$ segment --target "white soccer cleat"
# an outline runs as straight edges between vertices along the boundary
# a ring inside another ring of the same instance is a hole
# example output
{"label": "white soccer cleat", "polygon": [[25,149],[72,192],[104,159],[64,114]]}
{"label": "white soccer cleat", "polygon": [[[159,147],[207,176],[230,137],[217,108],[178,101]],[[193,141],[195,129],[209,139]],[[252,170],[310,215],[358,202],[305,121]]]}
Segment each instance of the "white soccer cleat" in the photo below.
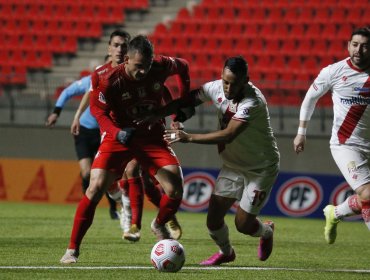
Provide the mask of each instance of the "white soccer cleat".
{"label": "white soccer cleat", "polygon": [[181,238],[182,234],[182,229],[175,215],[167,222],[166,226],[169,232],[173,239],[178,240]]}
{"label": "white soccer cleat", "polygon": [[160,225],[156,223],[156,219],[154,219],[151,224],[151,229],[152,231],[156,236],[158,240],[168,239],[172,239],[171,235],[170,234],[165,225]]}
{"label": "white soccer cleat", "polygon": [[67,249],[65,254],[63,256],[60,261],[60,263],[65,264],[70,264],[77,263],[79,254],[79,250],[73,249]]}

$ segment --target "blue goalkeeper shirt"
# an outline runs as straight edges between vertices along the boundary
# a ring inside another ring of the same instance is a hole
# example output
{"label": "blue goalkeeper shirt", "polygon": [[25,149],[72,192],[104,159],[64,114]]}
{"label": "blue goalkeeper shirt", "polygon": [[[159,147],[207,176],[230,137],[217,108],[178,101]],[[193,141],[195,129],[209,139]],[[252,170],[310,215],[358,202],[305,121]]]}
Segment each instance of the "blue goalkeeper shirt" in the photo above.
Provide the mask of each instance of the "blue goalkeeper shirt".
{"label": "blue goalkeeper shirt", "polygon": [[[79,80],[74,82],[63,90],[56,102],[55,107],[59,108],[63,108],[66,102],[71,98],[75,96],[79,96],[84,94],[90,89],[91,85],[91,76],[89,75]],[[80,119],[80,125],[86,128],[91,129],[97,129],[99,128],[98,124],[96,120],[92,115],[90,111],[90,106],[88,106],[81,116]]]}

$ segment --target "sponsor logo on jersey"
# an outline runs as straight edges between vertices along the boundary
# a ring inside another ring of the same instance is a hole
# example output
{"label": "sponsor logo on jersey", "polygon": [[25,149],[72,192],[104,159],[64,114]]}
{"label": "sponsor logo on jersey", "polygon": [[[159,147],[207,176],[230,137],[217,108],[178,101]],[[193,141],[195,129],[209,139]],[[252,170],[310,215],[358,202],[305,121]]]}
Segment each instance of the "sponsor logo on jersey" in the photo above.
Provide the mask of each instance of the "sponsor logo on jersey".
{"label": "sponsor logo on jersey", "polygon": [[131,94],[128,92],[124,92],[122,95],[122,100],[127,100],[131,98]]}
{"label": "sponsor logo on jersey", "polygon": [[320,205],[323,197],[323,193],[322,188],[319,183],[315,180],[309,177],[294,177],[283,184],[278,191],[276,199],[277,205],[281,212],[288,216],[293,216],[298,217],[307,216],[313,213]]}
{"label": "sponsor logo on jersey", "polygon": [[345,98],[341,98],[340,101],[342,104],[349,105],[369,105],[370,103],[370,98],[363,97],[361,96],[356,96],[358,97]]}
{"label": "sponsor logo on jersey", "polygon": [[185,176],[184,181],[184,191],[183,196],[182,203],[180,207],[185,210],[195,212],[201,211],[207,209],[211,195],[215,186],[215,178],[209,174],[204,172],[192,172]]}
{"label": "sponsor logo on jersey", "polygon": [[314,83],[312,85],[315,90],[317,91],[318,89],[317,85]]}
{"label": "sponsor logo on jersey", "polygon": [[147,95],[145,89],[145,87],[142,87],[137,89],[139,97],[142,98],[146,96]]}
{"label": "sponsor logo on jersey", "polygon": [[98,99],[101,103],[106,104],[106,102],[104,94],[101,92],[99,92],[99,94]]}
{"label": "sponsor logo on jersey", "polygon": [[346,82],[347,78],[346,76],[343,76],[342,79],[343,82]]}
{"label": "sponsor logo on jersey", "polygon": [[222,97],[218,97],[217,101],[218,103],[222,103],[223,100]]}
{"label": "sponsor logo on jersey", "polygon": [[155,91],[159,91],[161,88],[161,86],[159,82],[155,83],[153,86],[153,90]]}

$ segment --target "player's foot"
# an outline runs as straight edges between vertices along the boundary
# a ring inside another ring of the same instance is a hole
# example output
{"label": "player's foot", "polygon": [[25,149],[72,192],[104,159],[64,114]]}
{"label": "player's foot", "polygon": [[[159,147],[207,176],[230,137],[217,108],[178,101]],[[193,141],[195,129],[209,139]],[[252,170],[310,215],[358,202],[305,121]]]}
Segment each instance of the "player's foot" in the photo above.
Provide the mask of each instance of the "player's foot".
{"label": "player's foot", "polygon": [[109,211],[111,219],[116,220],[120,219],[119,218],[119,216],[116,210],[117,209],[110,209],[110,211]]}
{"label": "player's foot", "polygon": [[223,263],[226,263],[234,261],[236,257],[234,249],[232,249],[232,253],[230,255],[226,255],[220,252],[218,252],[213,255],[209,258],[201,262],[200,265],[205,266],[214,266],[219,265]]}
{"label": "player's foot", "polygon": [[77,263],[79,254],[79,250],[75,249],[67,249],[65,254],[63,256],[60,261],[60,263],[64,264],[68,264]]}
{"label": "player's foot", "polygon": [[335,242],[337,234],[337,225],[340,220],[336,218],[335,217],[334,213],[335,209],[335,206],[331,205],[327,205],[323,210],[325,216],[326,222],[324,230],[325,241],[326,240],[328,244],[332,244]]}
{"label": "player's foot", "polygon": [[178,240],[181,238],[182,234],[182,229],[175,215],[167,222],[166,226],[171,235],[173,239]]}
{"label": "player's foot", "polygon": [[132,224],[129,230],[129,231],[123,233],[123,239],[134,242],[139,241],[141,236],[140,231],[136,224]]}
{"label": "player's foot", "polygon": [[172,239],[171,235],[170,234],[165,225],[160,225],[156,223],[156,219],[154,219],[151,224],[151,229],[152,231],[156,236],[158,240],[168,239]]}
{"label": "player's foot", "polygon": [[258,256],[259,260],[264,261],[268,259],[272,252],[273,246],[273,241],[274,227],[274,223],[271,221],[267,221],[263,223],[268,226],[272,229],[272,233],[270,237],[269,238],[265,238],[261,237],[260,240],[258,248]]}

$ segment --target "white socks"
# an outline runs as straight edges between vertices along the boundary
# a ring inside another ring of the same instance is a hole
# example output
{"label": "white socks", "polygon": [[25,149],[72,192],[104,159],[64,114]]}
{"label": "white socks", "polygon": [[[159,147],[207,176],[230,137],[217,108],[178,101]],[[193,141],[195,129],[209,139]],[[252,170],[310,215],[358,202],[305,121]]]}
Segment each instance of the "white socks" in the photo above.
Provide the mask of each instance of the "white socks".
{"label": "white socks", "polygon": [[221,252],[225,255],[230,255],[232,251],[232,249],[229,238],[229,230],[226,224],[224,224],[223,227],[217,230],[213,231],[209,230],[209,234],[210,236],[215,242],[219,247]]}

